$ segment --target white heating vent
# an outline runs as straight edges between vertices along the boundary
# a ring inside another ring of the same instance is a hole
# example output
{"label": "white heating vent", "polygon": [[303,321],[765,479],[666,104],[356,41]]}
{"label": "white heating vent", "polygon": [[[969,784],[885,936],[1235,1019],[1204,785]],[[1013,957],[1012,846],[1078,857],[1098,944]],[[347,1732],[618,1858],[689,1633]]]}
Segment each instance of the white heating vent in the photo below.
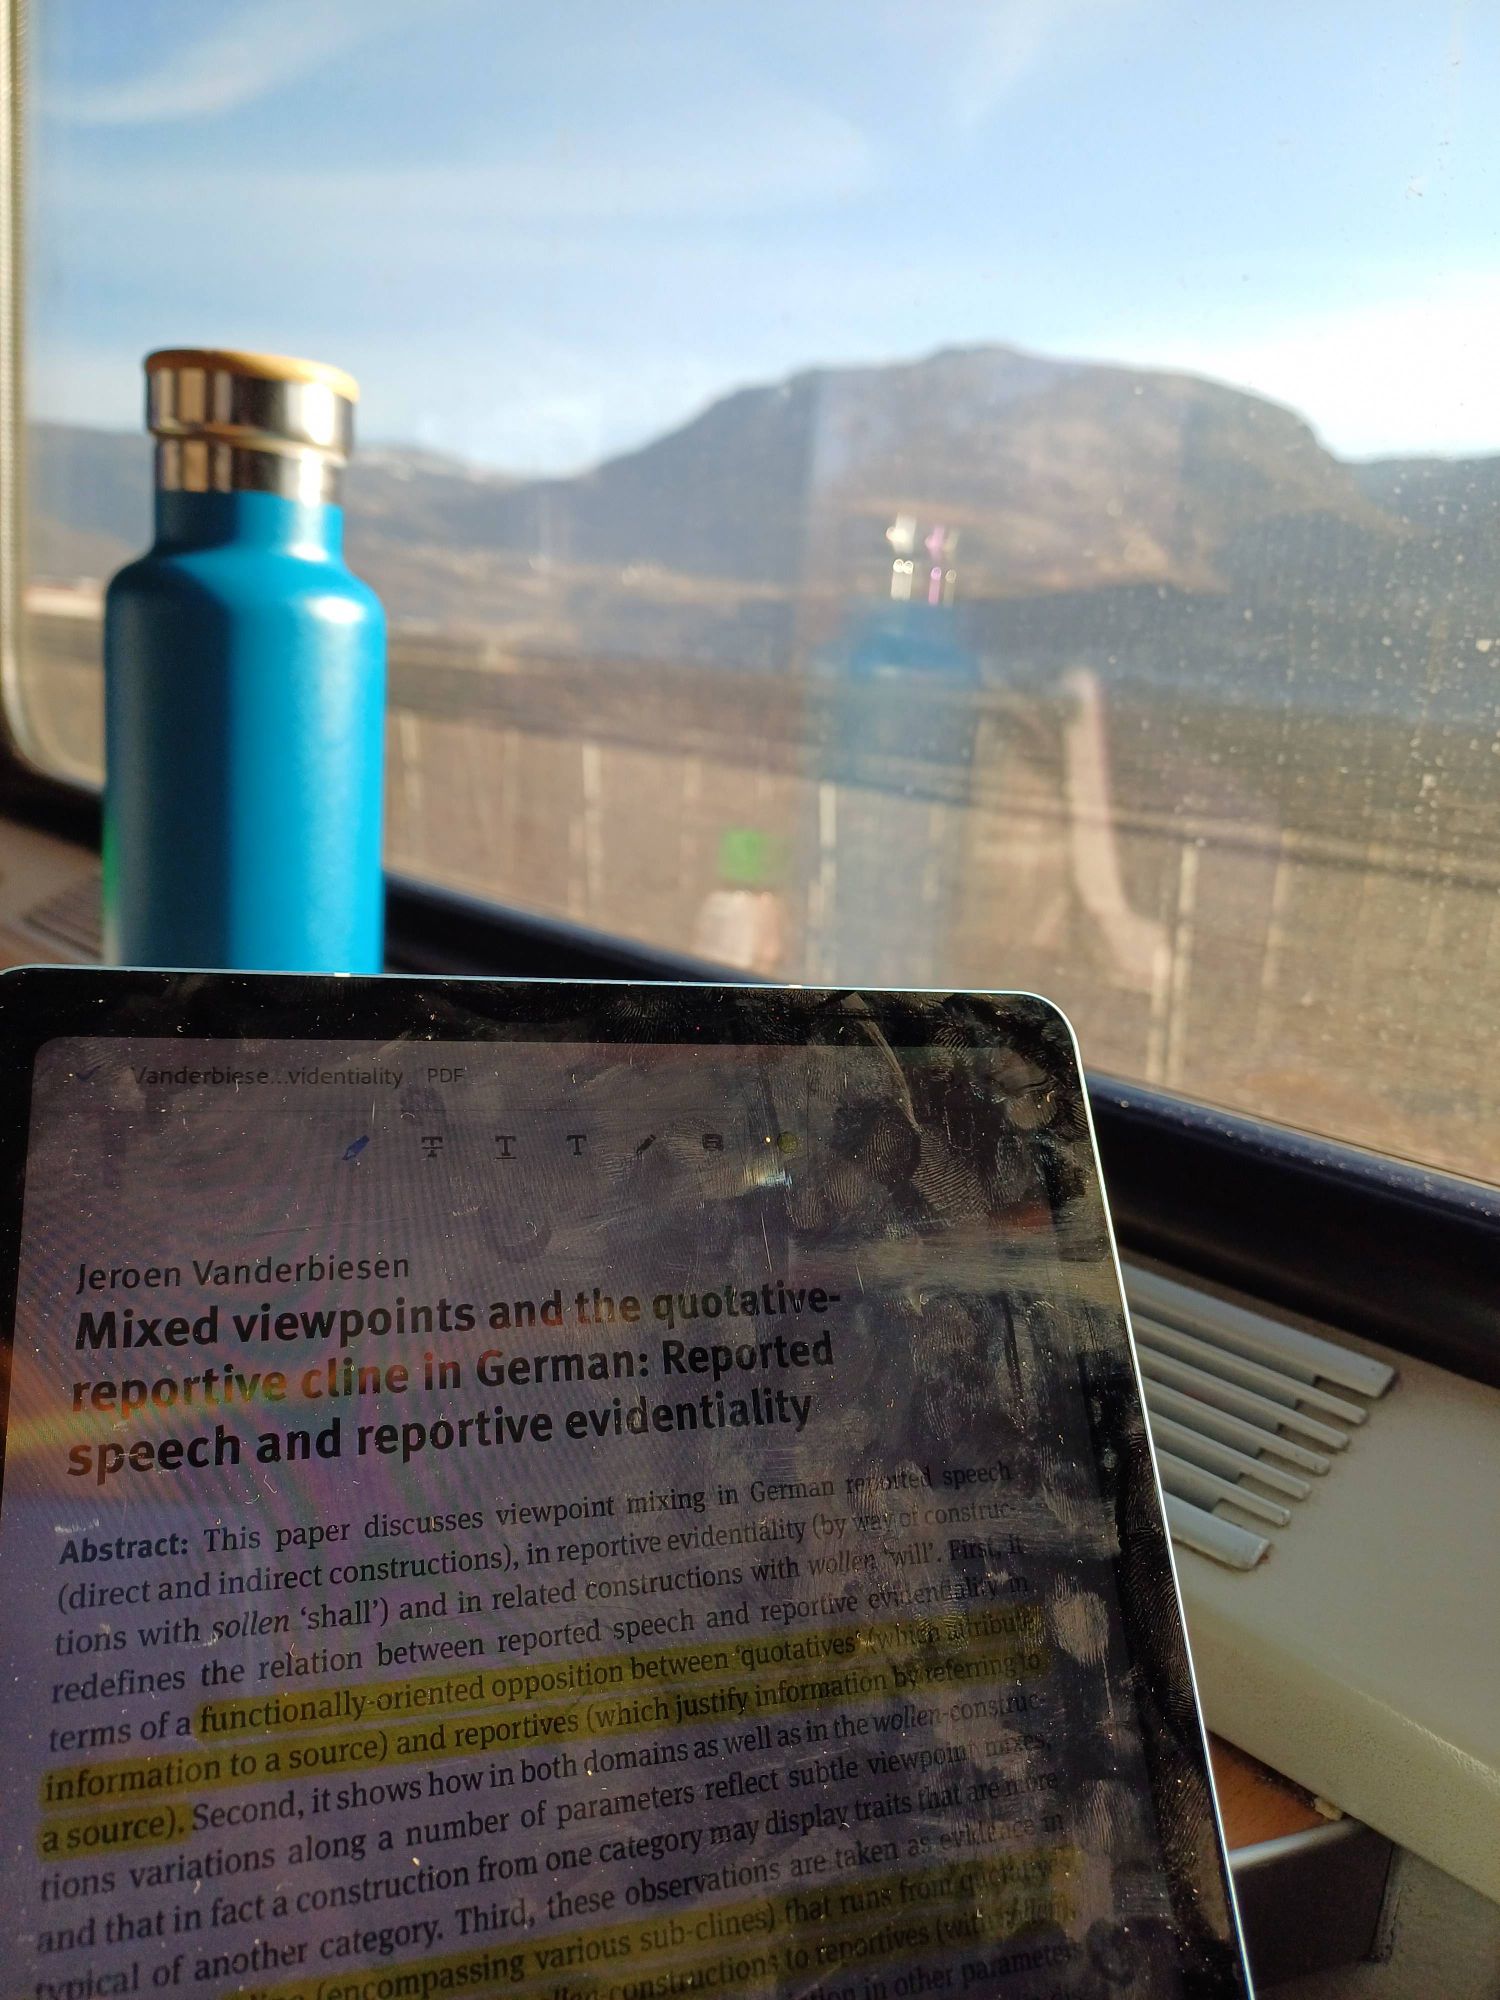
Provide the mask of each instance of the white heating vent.
{"label": "white heating vent", "polygon": [[1123,1274],[1172,1539],[1232,1567],[1250,1569],[1270,1552],[1274,1532],[1294,1529],[1295,1508],[1312,1492],[1312,1481],[1333,1474],[1350,1438],[1394,1380],[1393,1368],[1332,1342],[1127,1264]]}

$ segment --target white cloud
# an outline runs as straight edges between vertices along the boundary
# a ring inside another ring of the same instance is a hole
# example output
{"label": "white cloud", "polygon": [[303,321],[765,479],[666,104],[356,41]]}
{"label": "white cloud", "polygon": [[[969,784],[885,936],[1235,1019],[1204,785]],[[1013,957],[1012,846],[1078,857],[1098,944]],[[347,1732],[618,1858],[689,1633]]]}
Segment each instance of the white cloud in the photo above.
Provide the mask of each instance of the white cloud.
{"label": "white cloud", "polygon": [[1410,453],[1461,454],[1500,450],[1500,273],[1471,272],[1436,281],[1415,293],[1297,312],[1240,337],[1146,336],[1132,344],[1136,360],[1203,373],[1285,403],[1307,417],[1330,449],[1351,457]]}
{"label": "white cloud", "polygon": [[407,269],[447,257],[454,279],[475,259],[504,252],[500,231],[643,218],[727,218],[841,202],[870,188],[877,178],[877,156],[857,126],[841,114],[789,93],[744,87],[729,98],[684,107],[669,123],[612,129],[608,135],[565,128],[521,151],[461,159],[409,160],[339,170],[278,163],[212,168],[191,176],[160,170],[78,174],[67,186],[70,235],[119,227],[129,236],[147,216],[156,241],[167,224],[188,238],[233,245],[236,255],[264,231],[280,263],[296,252],[300,230],[316,263],[326,267],[331,235],[378,250],[386,264]]}
{"label": "white cloud", "polygon": [[[42,108],[76,124],[99,126],[129,126],[201,118],[234,110],[297,80],[353,46],[412,19],[406,0],[260,0],[220,19],[200,39],[174,44],[163,62],[137,76],[47,95]],[[443,0],[422,0],[428,9]]]}

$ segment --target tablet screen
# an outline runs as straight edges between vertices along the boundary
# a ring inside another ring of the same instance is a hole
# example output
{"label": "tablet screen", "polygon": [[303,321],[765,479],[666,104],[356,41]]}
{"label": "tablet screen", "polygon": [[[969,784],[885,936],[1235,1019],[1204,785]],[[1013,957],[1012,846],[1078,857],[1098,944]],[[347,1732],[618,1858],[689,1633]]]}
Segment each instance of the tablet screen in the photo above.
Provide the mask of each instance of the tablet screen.
{"label": "tablet screen", "polygon": [[1067,1029],[1041,1002],[992,1003],[946,1019],[937,1003],[742,1003],[725,996],[664,1034],[648,1000],[604,997],[607,1034],[559,1017],[532,1029],[521,988],[478,1026],[359,1034],[53,1034],[34,1059],[0,1533],[10,1964],[36,1996],[244,1992],[319,2000],[511,1992],[596,2000],[773,1991],[854,2000],[1240,1992],[1222,1869],[1087,1119]]}

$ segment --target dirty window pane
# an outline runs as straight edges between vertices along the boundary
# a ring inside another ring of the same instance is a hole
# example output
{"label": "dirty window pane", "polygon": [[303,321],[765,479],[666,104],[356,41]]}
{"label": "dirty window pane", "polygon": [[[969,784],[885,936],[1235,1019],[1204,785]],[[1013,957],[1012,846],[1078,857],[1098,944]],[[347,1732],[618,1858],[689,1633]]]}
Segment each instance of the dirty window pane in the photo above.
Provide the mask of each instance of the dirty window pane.
{"label": "dirty window pane", "polygon": [[1108,0],[896,8],[495,7],[44,0],[32,34],[28,290],[29,542],[22,723],[48,764],[98,774],[100,583],[148,530],[137,364],[149,346],[206,338],[315,354],[362,377],[362,450],[348,482],[351,553],[393,614],[388,858],[414,875],[757,970],[814,980],[1035,987],[1069,1009],[1091,1065],[1478,1176],[1500,1177],[1500,459],[1494,242],[1500,27],[1477,11],[1264,8],[1249,13]]}

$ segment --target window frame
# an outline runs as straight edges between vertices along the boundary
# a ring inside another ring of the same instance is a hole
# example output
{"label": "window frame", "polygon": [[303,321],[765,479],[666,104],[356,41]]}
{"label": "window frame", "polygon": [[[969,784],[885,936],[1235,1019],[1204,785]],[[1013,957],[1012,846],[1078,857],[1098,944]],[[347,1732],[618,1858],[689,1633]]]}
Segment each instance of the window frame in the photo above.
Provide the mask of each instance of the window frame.
{"label": "window frame", "polygon": [[27,741],[26,709],[20,686],[21,597],[25,567],[26,464],[23,395],[24,292],[22,262],[25,201],[23,97],[26,73],[25,9],[20,0],[4,0],[0,7],[0,722],[3,726],[3,749],[8,758],[30,750],[27,768],[39,768],[34,745]]}

